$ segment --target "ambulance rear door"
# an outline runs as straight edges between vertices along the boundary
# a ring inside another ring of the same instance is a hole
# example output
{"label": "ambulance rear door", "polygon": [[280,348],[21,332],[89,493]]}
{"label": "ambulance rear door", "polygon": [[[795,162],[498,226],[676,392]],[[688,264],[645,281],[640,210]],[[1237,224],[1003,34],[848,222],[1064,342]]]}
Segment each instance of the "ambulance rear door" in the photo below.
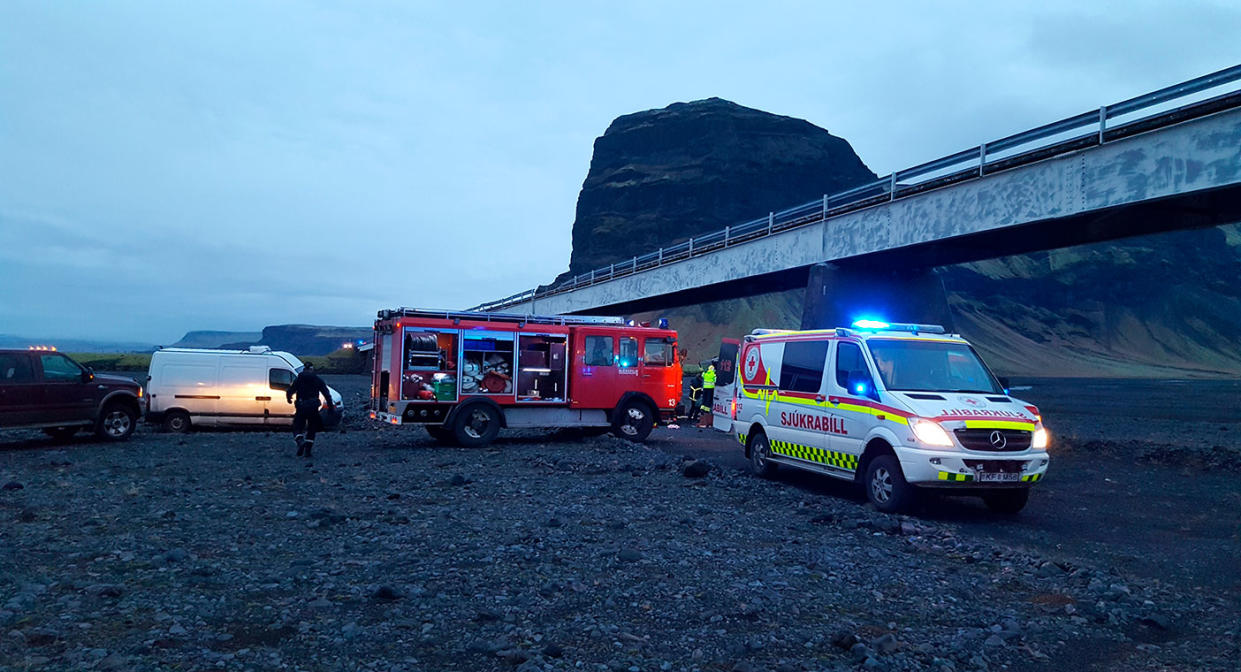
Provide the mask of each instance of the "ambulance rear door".
{"label": "ambulance rear door", "polygon": [[737,386],[737,361],[740,343],[738,339],[722,338],[721,343],[717,369],[717,376],[713,402],[713,427],[717,430],[730,433],[733,431],[733,421],[735,417]]}

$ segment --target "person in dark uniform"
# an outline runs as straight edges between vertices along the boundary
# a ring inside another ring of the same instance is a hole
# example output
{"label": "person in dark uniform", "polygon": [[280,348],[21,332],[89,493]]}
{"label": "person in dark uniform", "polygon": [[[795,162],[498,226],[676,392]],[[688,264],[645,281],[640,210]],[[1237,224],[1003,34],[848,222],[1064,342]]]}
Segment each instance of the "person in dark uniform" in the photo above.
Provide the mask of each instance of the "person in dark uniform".
{"label": "person in dark uniform", "polygon": [[297,456],[311,457],[315,437],[317,432],[323,429],[322,420],[319,413],[319,396],[322,395],[325,405],[331,409],[332,401],[328,387],[316,374],[312,364],[307,363],[286,392],[286,399],[295,406],[293,425],[294,438],[298,448]]}

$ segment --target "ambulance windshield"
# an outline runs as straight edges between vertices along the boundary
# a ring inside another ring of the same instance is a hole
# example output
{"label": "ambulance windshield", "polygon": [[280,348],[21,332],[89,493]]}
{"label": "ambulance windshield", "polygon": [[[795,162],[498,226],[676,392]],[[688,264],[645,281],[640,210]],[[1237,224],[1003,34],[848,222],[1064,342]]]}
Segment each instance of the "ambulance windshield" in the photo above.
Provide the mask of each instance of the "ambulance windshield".
{"label": "ambulance windshield", "polygon": [[1004,394],[1003,388],[990,373],[970,346],[960,343],[871,338],[867,343],[886,389],[905,391],[964,392]]}

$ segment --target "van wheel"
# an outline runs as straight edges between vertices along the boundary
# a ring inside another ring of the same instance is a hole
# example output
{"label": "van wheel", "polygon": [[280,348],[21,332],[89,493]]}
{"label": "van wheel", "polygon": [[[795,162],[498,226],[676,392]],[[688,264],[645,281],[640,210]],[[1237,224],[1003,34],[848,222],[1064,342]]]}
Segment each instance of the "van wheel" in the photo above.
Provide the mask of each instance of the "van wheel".
{"label": "van wheel", "polygon": [[654,426],[654,420],[648,405],[640,400],[632,400],[625,403],[621,408],[613,423],[613,432],[616,436],[636,442],[642,442],[648,437]]}
{"label": "van wheel", "polygon": [[501,418],[498,411],[493,407],[486,404],[475,404],[459,411],[453,423],[453,436],[459,444],[468,447],[476,447],[486,445],[492,442],[500,432]]}
{"label": "van wheel", "polygon": [[1014,490],[1005,490],[984,494],[982,497],[985,504],[990,511],[1001,514],[1015,514],[1021,511],[1028,503],[1029,493],[1028,487]]}
{"label": "van wheel", "polygon": [[136,426],[137,414],[132,408],[120,403],[113,403],[104,407],[96,426],[96,433],[99,437],[111,441],[117,441],[127,439],[133,432]]}
{"label": "van wheel", "polygon": [[424,425],[428,434],[439,443],[445,445],[451,445],[455,443],[455,436],[451,430],[441,425],[429,425]]}
{"label": "van wheel", "polygon": [[915,488],[907,483],[896,457],[891,455],[881,455],[874,458],[868,466],[865,481],[868,500],[879,510],[886,513],[903,511],[911,507],[916,497]]}
{"label": "van wheel", "polygon": [[163,422],[163,429],[168,432],[177,433],[185,433],[189,431],[191,427],[191,421],[188,413],[184,411],[169,411],[165,416]]}
{"label": "van wheel", "polygon": [[74,436],[78,432],[79,427],[73,426],[71,427],[56,427],[43,429],[43,432],[49,436],[54,440],[59,441],[64,441]]}
{"label": "van wheel", "polygon": [[777,469],[778,465],[771,461],[770,443],[764,432],[758,431],[749,438],[749,450],[751,466],[756,475],[766,478],[772,476]]}

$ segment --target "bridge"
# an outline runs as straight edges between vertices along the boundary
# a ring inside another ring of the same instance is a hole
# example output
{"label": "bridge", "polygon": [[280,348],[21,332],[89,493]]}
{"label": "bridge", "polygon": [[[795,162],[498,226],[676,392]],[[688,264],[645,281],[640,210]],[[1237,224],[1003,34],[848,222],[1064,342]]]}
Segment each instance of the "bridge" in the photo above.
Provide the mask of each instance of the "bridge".
{"label": "bridge", "polygon": [[951,324],[944,288],[932,269],[939,266],[1180,229],[1208,227],[1241,221],[1241,69],[1240,65],[984,144],[885,176],[877,181],[582,274],[549,287],[533,289],[468,309],[551,314],[641,312],[801,287],[807,288],[803,328],[842,325],[861,312],[875,310],[894,319]]}

